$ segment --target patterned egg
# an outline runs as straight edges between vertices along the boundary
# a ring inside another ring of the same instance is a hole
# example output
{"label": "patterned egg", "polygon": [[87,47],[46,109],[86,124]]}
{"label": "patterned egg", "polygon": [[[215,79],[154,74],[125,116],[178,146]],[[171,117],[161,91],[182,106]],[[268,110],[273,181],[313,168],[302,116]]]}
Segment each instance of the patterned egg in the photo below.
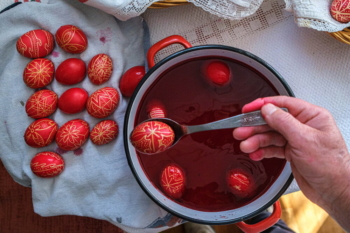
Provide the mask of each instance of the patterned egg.
{"label": "patterned egg", "polygon": [[54,39],[51,33],[45,30],[39,29],[35,29],[37,30],[32,30],[19,37],[16,44],[17,51],[22,55],[29,58],[37,58],[44,57],[51,53],[54,47]]}
{"label": "patterned egg", "polygon": [[155,100],[156,101],[150,101],[152,102],[148,104],[147,109],[148,114],[150,118],[165,118],[166,116],[165,108],[163,104],[159,101]]}
{"label": "patterned egg", "polygon": [[339,22],[344,23],[346,23],[350,22],[350,0],[333,0],[332,4],[331,5],[331,9],[330,9],[332,17]]}
{"label": "patterned egg", "polygon": [[72,25],[64,25],[59,28],[56,33],[55,36],[57,44],[65,51],[70,53],[77,54],[84,52],[87,48],[88,44],[88,42],[87,38],[85,34],[79,27]]}
{"label": "patterned egg", "polygon": [[136,126],[131,135],[130,140],[135,149],[143,153],[150,154],[158,153],[165,150],[173,144],[175,137],[174,132],[170,126],[162,122],[156,121],[149,121],[140,124]]}
{"label": "patterned egg", "polygon": [[64,150],[69,151],[77,149],[81,147],[87,140],[89,136],[89,125],[86,121],[79,119],[75,119],[67,122],[58,129],[58,131],[56,135],[56,142],[59,147]]}
{"label": "patterned egg", "polygon": [[53,113],[54,113],[57,108],[57,102],[58,98],[55,92],[54,92],[50,90],[40,90],[31,95],[27,101],[25,106],[26,112],[28,116],[36,119],[43,118],[47,117]]}
{"label": "patterned egg", "polygon": [[253,190],[254,182],[252,176],[246,172],[241,169],[234,169],[230,170],[227,176],[227,181],[230,189],[232,193],[237,195],[243,197],[247,195]]}
{"label": "patterned egg", "polygon": [[109,80],[112,74],[113,68],[113,64],[112,60],[108,55],[104,54],[98,54],[92,58],[88,65],[88,76],[91,82],[96,85],[99,85]]}
{"label": "patterned egg", "polygon": [[118,126],[116,122],[112,120],[105,120],[96,124],[93,128],[90,134],[90,138],[93,143],[97,145],[103,145],[108,143],[112,141],[117,137],[119,130]]}
{"label": "patterned egg", "polygon": [[78,113],[84,110],[88,98],[88,94],[84,89],[80,88],[71,88],[67,90],[59,97],[58,102],[58,108],[63,112],[67,114],[73,114]]}
{"label": "patterned egg", "polygon": [[53,62],[47,59],[43,58],[37,58],[28,63],[24,70],[23,75],[23,80],[28,87],[33,88],[35,89],[44,87],[52,82],[54,75],[55,68]]}
{"label": "patterned egg", "polygon": [[35,148],[44,147],[50,144],[54,139],[58,129],[58,126],[55,121],[52,120],[48,118],[43,118],[35,121],[29,125],[25,132],[24,137],[26,143],[30,146]]}
{"label": "patterned egg", "polygon": [[167,195],[174,199],[176,199],[181,198],[185,190],[185,177],[183,172],[178,166],[174,165],[170,165],[166,167],[165,167],[162,172],[161,174],[160,183],[163,190],[166,194]]}
{"label": "patterned egg", "polygon": [[146,72],[144,66],[135,66],[126,71],[121,78],[119,85],[120,90],[123,96],[128,97],[132,96],[132,95],[138,84],[144,76]]}
{"label": "patterned egg", "polygon": [[71,58],[64,60],[57,68],[55,76],[57,81],[62,84],[65,85],[72,85],[76,84],[80,82],[85,78],[86,74],[86,69],[85,62],[80,59],[76,58]]}
{"label": "patterned egg", "polygon": [[213,83],[220,86],[224,86],[225,84],[229,83],[231,74],[230,70],[227,64],[221,61],[214,61],[207,64],[206,64],[204,69],[204,73],[209,80]]}
{"label": "patterned egg", "polygon": [[65,164],[63,159],[59,154],[52,152],[47,151],[45,152],[41,152],[35,155],[32,159],[30,165],[32,172],[36,175],[40,177],[47,178],[54,177],[60,174],[64,169]]}
{"label": "patterned egg", "polygon": [[111,115],[116,109],[119,103],[119,98],[120,100],[119,94],[117,90],[111,87],[105,87],[96,91],[92,94],[89,96],[86,107],[87,110],[90,115],[96,118],[104,118]]}

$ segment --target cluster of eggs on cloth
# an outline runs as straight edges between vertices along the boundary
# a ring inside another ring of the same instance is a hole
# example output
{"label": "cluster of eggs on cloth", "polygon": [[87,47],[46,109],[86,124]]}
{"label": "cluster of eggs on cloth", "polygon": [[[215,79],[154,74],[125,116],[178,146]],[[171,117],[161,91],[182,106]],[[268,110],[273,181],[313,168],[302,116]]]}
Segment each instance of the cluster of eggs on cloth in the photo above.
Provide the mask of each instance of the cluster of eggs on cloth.
{"label": "cluster of eggs on cloth", "polygon": [[[24,139],[28,146],[39,148],[47,146],[55,140],[59,148],[69,151],[79,148],[89,139],[96,145],[103,145],[109,143],[117,138],[119,129],[117,123],[113,120],[104,120],[97,123],[90,132],[89,123],[81,119],[70,120],[60,127],[54,120],[47,118],[58,109],[66,114],[76,114],[86,109],[91,116],[99,119],[111,116],[118,106],[120,99],[118,91],[111,87],[102,87],[89,96],[88,92],[82,88],[75,87],[66,90],[59,97],[55,92],[44,88],[52,82],[54,78],[62,85],[74,85],[83,81],[86,75],[95,86],[105,83],[111,78],[113,69],[113,60],[106,54],[98,54],[92,57],[86,68],[85,61],[78,58],[69,58],[61,62],[56,70],[53,62],[43,57],[50,54],[54,49],[55,39],[58,46],[66,52],[73,54],[80,54],[88,48],[88,38],[80,28],[73,25],[64,25],[59,28],[54,37],[49,31],[40,29],[32,30],[19,37],[16,44],[17,51],[25,57],[33,59],[26,66],[23,73],[23,81],[28,87],[39,90],[33,93],[28,99],[25,106],[25,110],[28,116],[35,119],[27,128],[24,134]],[[34,174],[41,177],[53,177],[61,173],[64,168],[64,160],[59,154],[52,152],[42,152],[35,155],[32,160],[31,167]]]}

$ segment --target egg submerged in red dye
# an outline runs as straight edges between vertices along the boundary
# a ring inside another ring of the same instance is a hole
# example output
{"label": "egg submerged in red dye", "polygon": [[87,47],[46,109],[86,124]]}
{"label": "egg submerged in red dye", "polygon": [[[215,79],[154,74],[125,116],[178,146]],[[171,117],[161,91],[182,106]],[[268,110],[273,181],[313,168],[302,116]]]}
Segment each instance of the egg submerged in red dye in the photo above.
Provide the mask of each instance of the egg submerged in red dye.
{"label": "egg submerged in red dye", "polygon": [[252,177],[249,173],[244,171],[241,169],[233,169],[228,172],[227,178],[227,182],[232,193],[240,197],[244,197],[248,195],[253,191],[254,187],[254,181]]}
{"label": "egg submerged in red dye", "polygon": [[175,165],[169,165],[164,168],[161,174],[160,181],[161,186],[164,192],[167,195],[172,198],[175,199],[181,198],[185,190],[185,177],[184,173],[181,168]]}
{"label": "egg submerged in red dye", "polygon": [[229,66],[224,62],[219,60],[215,60],[205,64],[204,65],[203,69],[202,67],[202,72],[209,81],[210,82],[214,84],[219,86],[223,86],[229,83],[231,78],[231,72]]}

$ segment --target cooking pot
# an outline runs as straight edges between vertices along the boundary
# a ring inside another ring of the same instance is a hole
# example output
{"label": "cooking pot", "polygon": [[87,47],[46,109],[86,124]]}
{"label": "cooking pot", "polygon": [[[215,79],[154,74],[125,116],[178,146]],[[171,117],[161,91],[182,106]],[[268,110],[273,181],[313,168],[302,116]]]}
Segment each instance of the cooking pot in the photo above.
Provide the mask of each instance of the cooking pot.
{"label": "cooking pot", "polygon": [[[146,74],[139,84],[130,100],[125,116],[124,129],[124,144],[129,165],[136,179],[141,187],[150,198],[161,207],[167,211],[183,219],[193,222],[210,225],[219,225],[236,223],[244,232],[260,232],[268,228],[277,222],[281,215],[281,209],[278,200],[289,186],[293,179],[290,165],[288,162],[284,162],[278,175],[273,182],[262,194],[246,204],[237,208],[217,211],[204,210],[200,210],[183,205],[177,201],[170,198],[163,193],[158,186],[154,184],[146,173],[138,152],[133,147],[129,139],[131,133],[135,126],[140,123],[140,107],[145,95],[151,92],[155,84],[161,79],[163,74],[173,67],[197,59],[212,57],[216,60],[227,59],[238,62],[253,69],[264,77],[273,87],[278,95],[294,96],[292,91],[282,77],[269,65],[264,61],[256,56],[246,51],[232,47],[217,45],[208,45],[192,47],[190,43],[180,36],[175,35],[166,38],[153,45],[149,50],[147,55],[147,59],[150,69]],[[184,45],[185,49],[175,53],[155,64],[154,59],[157,52],[164,48],[174,44],[179,44]],[[272,205],[274,206],[274,210],[270,217],[254,225],[248,225],[242,221],[252,218]]]}

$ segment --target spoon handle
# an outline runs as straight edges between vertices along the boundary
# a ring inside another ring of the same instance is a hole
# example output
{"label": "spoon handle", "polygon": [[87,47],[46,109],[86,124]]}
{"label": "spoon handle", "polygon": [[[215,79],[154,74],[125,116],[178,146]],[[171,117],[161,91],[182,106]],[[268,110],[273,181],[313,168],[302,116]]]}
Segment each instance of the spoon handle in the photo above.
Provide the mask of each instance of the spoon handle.
{"label": "spoon handle", "polygon": [[[255,126],[262,125],[266,124],[266,123],[261,114],[261,111],[253,111],[255,112],[251,112],[243,114],[238,115],[221,120],[205,124],[199,125],[190,126],[186,126],[186,130],[188,134],[197,132],[213,130],[220,129],[224,129],[242,127]],[[288,112],[288,109],[284,108],[280,108],[283,110],[287,112]]]}

